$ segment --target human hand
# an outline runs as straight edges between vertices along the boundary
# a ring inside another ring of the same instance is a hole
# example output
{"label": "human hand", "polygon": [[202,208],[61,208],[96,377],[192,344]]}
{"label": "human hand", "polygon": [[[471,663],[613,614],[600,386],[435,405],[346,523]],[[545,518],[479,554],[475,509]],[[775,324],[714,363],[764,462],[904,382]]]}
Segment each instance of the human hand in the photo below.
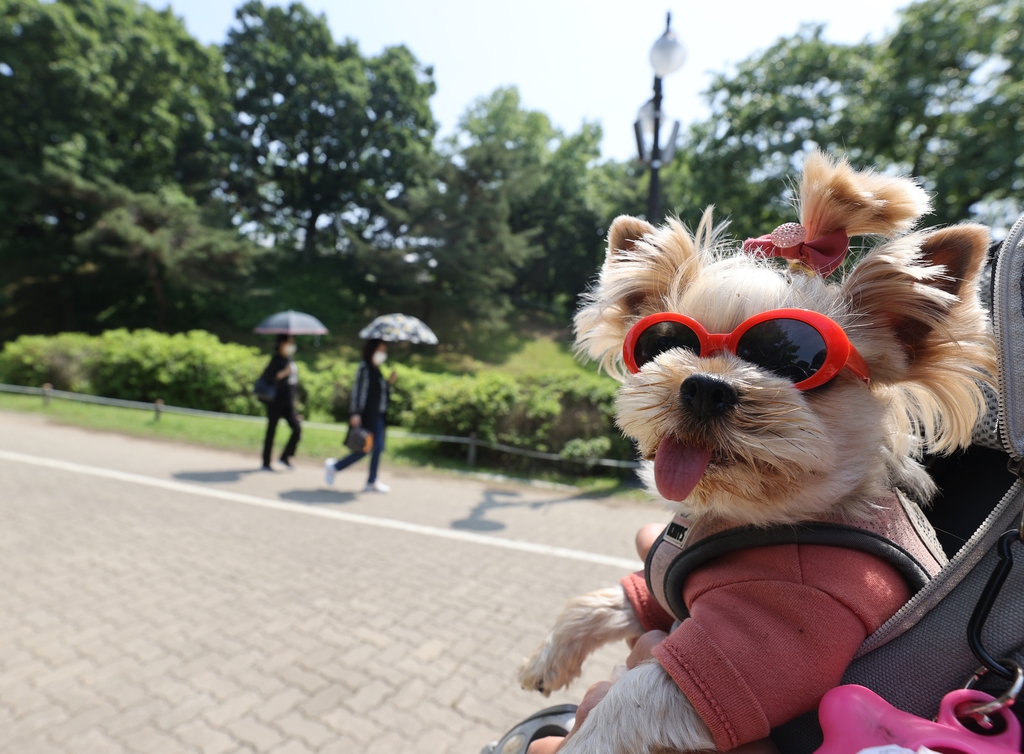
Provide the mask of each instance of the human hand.
{"label": "human hand", "polygon": [[357,414],[353,414],[350,418],[349,422],[350,426],[355,427],[361,427],[361,417]]}
{"label": "human hand", "polygon": [[393,385],[398,379],[398,375],[396,371],[392,371],[390,375],[388,380],[389,384]]}
{"label": "human hand", "polygon": [[654,659],[652,651],[654,647],[663,642],[668,635],[665,631],[653,630],[644,634],[630,642],[631,651],[626,661],[626,665],[627,669],[632,669],[643,662]]}
{"label": "human hand", "polygon": [[667,526],[660,524],[648,524],[641,527],[638,531],[635,538],[635,545],[639,556],[641,560],[645,561],[650,548]]}

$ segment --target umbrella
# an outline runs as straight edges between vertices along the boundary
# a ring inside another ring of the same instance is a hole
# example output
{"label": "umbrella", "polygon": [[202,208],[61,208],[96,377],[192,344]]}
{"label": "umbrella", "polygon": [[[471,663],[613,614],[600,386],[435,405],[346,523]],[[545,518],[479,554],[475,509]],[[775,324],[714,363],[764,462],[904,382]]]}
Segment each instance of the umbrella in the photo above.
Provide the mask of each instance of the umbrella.
{"label": "umbrella", "polygon": [[267,334],[310,335],[326,334],[328,330],[317,318],[305,313],[289,310],[285,312],[279,312],[266,318],[254,329],[254,333]]}
{"label": "umbrella", "polygon": [[438,338],[423,322],[412,316],[396,313],[379,316],[359,332],[359,337],[365,339],[378,339],[391,342],[398,341],[406,341],[416,344],[428,344],[433,345],[438,343]]}

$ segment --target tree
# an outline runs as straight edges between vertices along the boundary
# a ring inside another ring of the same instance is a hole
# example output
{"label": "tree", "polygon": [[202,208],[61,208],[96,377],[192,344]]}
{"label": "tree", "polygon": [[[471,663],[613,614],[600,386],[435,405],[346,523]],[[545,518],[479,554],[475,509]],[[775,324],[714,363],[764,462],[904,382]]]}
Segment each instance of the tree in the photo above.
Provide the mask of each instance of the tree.
{"label": "tree", "polygon": [[223,48],[236,107],[229,135],[233,138],[234,156],[227,191],[236,198],[242,218],[255,224],[283,248],[295,243],[308,263],[316,251],[331,253],[347,249],[348,232],[368,238],[388,226],[384,208],[417,181],[416,167],[429,151],[435,128],[427,100],[435,92],[430,68],[422,68],[406,48],[389,48],[376,58],[364,60],[354,42],[335,43],[323,16],[315,16],[298,2],[284,8],[264,6],[259,0],[252,0],[236,11],[237,24]]}
{"label": "tree", "polygon": [[[134,304],[144,303],[150,311],[156,330],[166,331],[171,321],[172,308],[178,308],[177,319],[180,324],[198,320],[197,314],[209,310],[211,301],[252,271],[256,254],[250,242],[240,236],[234,228],[211,227],[210,220],[186,197],[165,192],[160,195],[123,192],[115,189],[106,195],[115,199],[93,225],[75,238],[75,248],[84,258],[123,265],[122,275],[145,279],[145,286],[131,286],[135,299]],[[139,301],[141,290],[148,290],[149,294]]]}
{"label": "tree", "polygon": [[23,180],[25,191],[17,204],[12,203],[4,223],[9,235],[2,245],[5,284],[0,295],[0,304],[5,312],[2,337],[28,332],[51,332],[69,329],[94,331],[108,327],[154,325],[160,330],[183,329],[208,324],[211,316],[224,314],[222,295],[251,271],[257,250],[229,224],[218,219],[173,188],[155,194],[135,193],[109,181],[90,182],[68,171],[49,167]]}
{"label": "tree", "polygon": [[[453,316],[483,328],[496,326],[510,310],[509,294],[518,271],[541,251],[532,243],[538,229],[516,230],[512,221],[514,203],[536,191],[544,161],[546,145],[554,134],[546,115],[521,109],[518,91],[508,87],[476,101],[460,120],[458,133],[444,142],[433,169],[434,180],[414,191],[410,227],[401,260],[406,270],[400,278],[409,281],[399,293],[416,300],[418,310],[427,320]],[[398,261],[393,253],[391,266]]]}
{"label": "tree", "polygon": [[1016,74],[1024,63],[1024,44],[1019,26],[1024,15],[1023,0],[925,0],[902,11],[898,31],[880,44],[840,45],[823,41],[821,26],[804,27],[796,35],[779,40],[765,52],[741,63],[735,76],[716,78],[708,93],[713,116],[691,129],[684,149],[666,175],[666,193],[680,213],[694,216],[703,206],[714,203],[732,219],[736,236],[759,235],[794,217],[784,179],[796,172],[807,151],[819,147],[847,156],[857,164],[916,175],[936,197],[935,221],[948,224],[973,217],[992,222],[1005,222],[1006,201],[1024,198],[1024,85]]}
{"label": "tree", "polygon": [[0,76],[0,159],[20,172],[40,171],[45,163],[73,171],[90,180],[109,179],[134,191],[152,191],[169,184],[181,185],[190,196],[204,199],[212,187],[218,168],[218,152],[209,144],[218,119],[225,113],[226,91],[219,52],[196,42],[170,11],[157,11],[133,0],[62,0],[50,4],[32,0],[0,0],[0,61],[5,65]]}
{"label": "tree", "polygon": [[573,305],[575,296],[584,289],[589,278],[600,263],[603,251],[602,224],[589,179],[590,169],[600,156],[601,127],[593,124],[585,124],[578,133],[567,136],[558,133],[554,150],[547,146],[539,183],[529,195],[517,197],[513,202],[512,227],[520,232],[535,231],[535,243],[541,250],[541,255],[519,272],[516,288],[517,296],[550,306],[559,303]]}
{"label": "tree", "polygon": [[218,50],[198,44],[169,11],[157,11],[131,0],[63,0],[51,4],[28,0],[0,0],[0,217],[0,335],[68,329],[93,330],[110,325],[194,326],[220,302],[213,292],[248,269],[256,247],[242,239],[207,201],[220,169],[220,153],[212,142],[216,122],[227,114],[226,86]]}

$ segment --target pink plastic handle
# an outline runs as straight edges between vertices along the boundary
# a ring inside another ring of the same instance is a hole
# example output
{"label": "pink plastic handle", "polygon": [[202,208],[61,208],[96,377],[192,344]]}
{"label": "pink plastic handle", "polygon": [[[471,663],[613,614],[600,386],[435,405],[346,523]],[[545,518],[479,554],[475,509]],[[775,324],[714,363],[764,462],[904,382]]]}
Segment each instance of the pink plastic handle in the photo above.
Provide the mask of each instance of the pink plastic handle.
{"label": "pink plastic handle", "polygon": [[824,743],[814,754],[856,754],[864,749],[888,745],[896,745],[916,752],[921,746],[946,754],[1016,754],[1020,752],[1021,728],[1017,718],[1005,708],[993,714],[1004,722],[1006,728],[996,735],[983,735],[967,729],[956,717],[955,710],[966,702],[975,703],[992,701],[993,697],[977,690],[957,690],[946,695],[941,702],[937,722],[926,720],[897,709],[869,689],[854,684],[831,689],[822,699],[819,709],[819,719],[824,735]]}

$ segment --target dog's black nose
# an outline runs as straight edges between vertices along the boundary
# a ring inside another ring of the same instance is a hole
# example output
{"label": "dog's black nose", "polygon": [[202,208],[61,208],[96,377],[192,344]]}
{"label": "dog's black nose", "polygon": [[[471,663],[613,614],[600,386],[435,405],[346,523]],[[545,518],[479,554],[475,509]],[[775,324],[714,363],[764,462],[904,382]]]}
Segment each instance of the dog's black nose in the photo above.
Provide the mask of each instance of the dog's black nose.
{"label": "dog's black nose", "polygon": [[738,396],[736,392],[727,382],[705,374],[697,374],[689,377],[683,381],[680,390],[683,405],[691,410],[698,419],[702,419],[722,415],[738,403]]}

